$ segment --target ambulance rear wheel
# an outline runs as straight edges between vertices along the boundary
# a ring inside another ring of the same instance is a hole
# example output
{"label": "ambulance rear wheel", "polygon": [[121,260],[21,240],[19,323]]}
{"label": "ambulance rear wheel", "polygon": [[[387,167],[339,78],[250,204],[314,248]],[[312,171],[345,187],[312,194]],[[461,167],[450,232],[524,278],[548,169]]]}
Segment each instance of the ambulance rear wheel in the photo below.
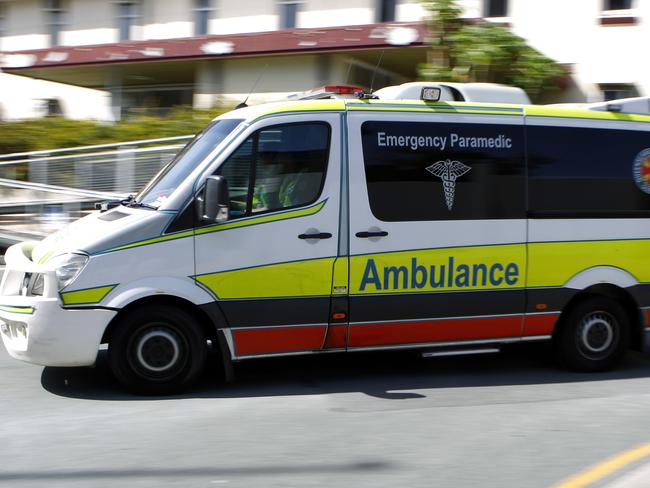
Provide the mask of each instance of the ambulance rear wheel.
{"label": "ambulance rear wheel", "polygon": [[192,315],[178,308],[162,306],[138,308],[125,316],[113,334],[109,346],[109,365],[116,379],[130,391],[139,394],[168,394],[180,392],[192,384],[200,374],[206,362],[206,339],[200,326]]}
{"label": "ambulance rear wheel", "polygon": [[608,370],[614,366],[620,361],[628,346],[629,338],[629,319],[623,307],[616,301],[607,297],[589,297],[580,302],[570,310],[564,319],[555,344],[557,357],[561,364],[576,371],[591,372]]}

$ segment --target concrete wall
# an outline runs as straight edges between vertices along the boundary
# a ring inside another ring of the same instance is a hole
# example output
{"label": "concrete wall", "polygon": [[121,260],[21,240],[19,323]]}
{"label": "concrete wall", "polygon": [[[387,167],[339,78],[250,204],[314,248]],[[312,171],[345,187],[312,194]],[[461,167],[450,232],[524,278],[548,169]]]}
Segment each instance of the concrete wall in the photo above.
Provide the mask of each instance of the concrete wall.
{"label": "concrete wall", "polygon": [[66,117],[76,119],[111,120],[110,103],[110,97],[106,92],[82,88],[56,83],[47,82],[23,77],[0,73],[0,117],[5,120],[16,120],[40,117],[46,115],[46,99],[55,99],[59,101]]}
{"label": "concrete wall", "polygon": [[359,0],[355,1],[337,0],[313,0],[301,6],[297,21],[298,27],[308,27],[339,26],[343,25],[366,24],[375,22],[375,0]]}
{"label": "concrete wall", "polygon": [[4,37],[0,41],[0,49],[4,51],[9,51],[31,49],[36,49],[47,47],[49,43],[49,37],[46,32],[45,21],[45,17],[40,7],[41,3],[37,0],[23,0],[19,1],[12,1],[6,5],[6,32]]}
{"label": "concrete wall", "polygon": [[212,34],[228,34],[246,32],[258,32],[269,31],[277,29],[279,24],[278,12],[275,2],[266,0],[215,0],[218,4],[218,10],[209,23],[209,32]]}
{"label": "concrete wall", "polygon": [[99,44],[115,42],[118,36],[118,32],[116,26],[116,15],[115,6],[109,2],[102,2],[83,0],[68,0],[67,22],[67,26],[63,32],[61,38],[61,45],[83,45],[92,43]]}
{"label": "concrete wall", "polygon": [[194,35],[193,0],[153,1],[150,0],[143,5],[143,31],[142,35],[143,39],[158,39],[190,37]]}
{"label": "concrete wall", "polygon": [[[602,99],[601,84],[631,84],[636,86],[640,95],[650,96],[650,66],[643,62],[643,47],[650,36],[650,1],[638,0],[634,9],[616,12],[602,12],[603,0],[582,0],[578,1],[548,0],[541,2],[526,0],[509,0],[509,17],[495,20],[507,22],[513,31],[543,53],[558,62],[567,65],[574,77],[576,85],[561,101],[598,101]],[[601,18],[614,17],[620,15],[637,17],[637,23],[633,25],[601,25]],[[472,18],[482,15],[482,0],[463,0],[466,13]]]}
{"label": "concrete wall", "polygon": [[281,97],[287,94],[304,90],[319,85],[318,56],[292,56],[290,57],[279,57],[272,60],[259,58],[224,60],[222,64],[221,89],[227,100],[240,101],[247,96],[255,81],[261,74],[264,69],[265,64],[270,63],[259,82],[254,94],[250,100],[253,104],[257,101],[266,100]]}

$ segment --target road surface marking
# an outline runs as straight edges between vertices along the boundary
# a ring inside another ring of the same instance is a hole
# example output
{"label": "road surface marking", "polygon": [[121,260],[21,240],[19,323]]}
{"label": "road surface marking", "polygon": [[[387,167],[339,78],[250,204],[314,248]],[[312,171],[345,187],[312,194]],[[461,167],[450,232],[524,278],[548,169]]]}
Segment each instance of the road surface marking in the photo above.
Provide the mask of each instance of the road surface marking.
{"label": "road surface marking", "polygon": [[582,488],[598,481],[630,464],[647,456],[650,456],[650,442],[620,453],[603,461],[553,486],[553,488]]}
{"label": "road surface marking", "polygon": [[648,488],[648,480],[650,480],[650,464],[645,464],[640,467],[635,469],[628,473],[618,478],[611,483],[606,485],[606,488]]}

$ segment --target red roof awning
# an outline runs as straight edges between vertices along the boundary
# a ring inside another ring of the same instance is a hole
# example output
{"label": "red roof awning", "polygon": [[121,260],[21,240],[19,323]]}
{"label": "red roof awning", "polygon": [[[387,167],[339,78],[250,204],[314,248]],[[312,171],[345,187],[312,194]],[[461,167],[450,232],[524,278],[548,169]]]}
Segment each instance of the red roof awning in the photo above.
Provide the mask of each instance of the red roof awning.
{"label": "red roof awning", "polygon": [[138,41],[99,45],[63,46],[46,49],[13,52],[2,55],[2,69],[9,72],[25,69],[116,63],[136,63],[185,59],[225,58],[247,56],[259,56],[283,54],[303,54],[317,52],[389,48],[420,47],[424,45],[427,27],[422,23],[388,23],[313,29],[298,29],[246,34],[206,36],[191,38]]}

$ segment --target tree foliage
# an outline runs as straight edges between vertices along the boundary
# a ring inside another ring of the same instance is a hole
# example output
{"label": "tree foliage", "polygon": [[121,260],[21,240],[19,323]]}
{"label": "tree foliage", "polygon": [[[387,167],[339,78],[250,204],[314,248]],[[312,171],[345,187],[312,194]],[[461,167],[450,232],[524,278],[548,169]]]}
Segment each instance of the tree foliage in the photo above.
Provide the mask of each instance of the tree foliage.
{"label": "tree foliage", "polygon": [[165,117],[159,117],[144,115],[112,124],[108,124],[91,121],[81,121],[66,119],[62,117],[50,117],[14,122],[0,122],[0,154],[73,147],[85,145],[106,144],[129,141],[160,138],[194,134],[200,130],[216,116],[226,111],[225,108],[213,110],[194,110],[188,107],[180,107],[173,110]]}
{"label": "tree foliage", "polygon": [[428,62],[419,66],[419,76],[426,80],[464,82],[491,82],[521,87],[534,100],[538,100],[544,95],[559,88],[559,82],[566,74],[564,70],[552,60],[528,45],[524,39],[514,34],[509,30],[493,23],[482,21],[470,22],[461,18],[462,10],[455,0],[431,0],[423,2],[429,14],[430,39],[431,49]]}

